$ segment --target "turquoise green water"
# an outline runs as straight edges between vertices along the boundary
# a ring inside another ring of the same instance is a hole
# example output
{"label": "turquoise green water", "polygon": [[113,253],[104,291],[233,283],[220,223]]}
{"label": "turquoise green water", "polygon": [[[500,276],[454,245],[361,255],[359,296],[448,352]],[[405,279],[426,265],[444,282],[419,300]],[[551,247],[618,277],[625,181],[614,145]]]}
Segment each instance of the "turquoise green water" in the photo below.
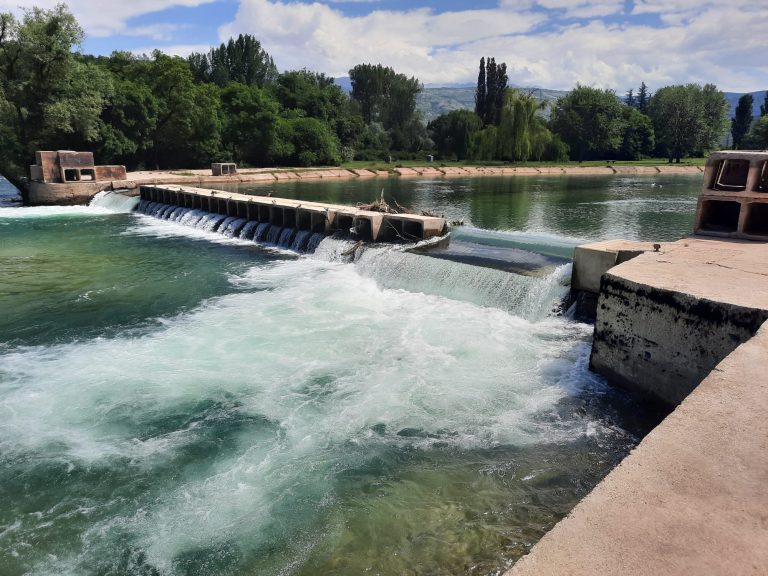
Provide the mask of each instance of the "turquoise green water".
{"label": "turquoise green water", "polygon": [[[633,397],[611,389],[587,370],[591,327],[549,313],[566,288],[567,265],[539,277],[526,277],[389,250],[367,251],[354,264],[337,257],[343,246],[325,240],[314,257],[291,254],[137,214],[107,201],[101,208],[0,208],[0,565],[2,574],[497,574],[530,548],[636,444],[657,418]],[[398,183],[413,205],[431,202],[472,224],[463,233],[468,241],[537,246],[554,253],[568,249],[574,238],[597,238],[623,226],[637,237],[683,235],[690,220],[698,181],[661,181],[665,195],[654,212],[652,200],[633,201],[607,179],[575,192],[578,202],[559,191],[547,199],[544,181],[505,194],[509,180],[479,181]],[[353,202],[369,190],[338,182],[274,188],[281,194]],[[558,225],[542,213],[595,214],[591,224]]]}

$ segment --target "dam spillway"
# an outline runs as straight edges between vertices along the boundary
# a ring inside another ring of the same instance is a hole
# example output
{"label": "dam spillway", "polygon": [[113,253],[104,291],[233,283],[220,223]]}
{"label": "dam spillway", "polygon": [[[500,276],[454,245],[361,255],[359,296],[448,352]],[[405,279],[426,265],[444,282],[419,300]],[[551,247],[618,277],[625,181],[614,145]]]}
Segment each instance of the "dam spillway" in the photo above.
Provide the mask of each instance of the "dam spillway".
{"label": "dam spillway", "polygon": [[416,242],[442,235],[448,229],[445,218],[415,214],[395,214],[372,211],[349,206],[243,194],[197,188],[177,186],[140,186],[140,199],[146,203],[156,203],[209,213],[275,227],[312,234],[330,235],[337,231],[348,231],[352,238],[368,242]]}

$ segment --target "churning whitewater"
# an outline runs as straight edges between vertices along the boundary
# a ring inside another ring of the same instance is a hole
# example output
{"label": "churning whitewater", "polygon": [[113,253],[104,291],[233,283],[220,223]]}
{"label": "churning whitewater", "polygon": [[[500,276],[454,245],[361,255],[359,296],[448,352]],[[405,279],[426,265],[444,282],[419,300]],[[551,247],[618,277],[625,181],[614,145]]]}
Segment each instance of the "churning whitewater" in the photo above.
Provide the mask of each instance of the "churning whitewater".
{"label": "churning whitewater", "polygon": [[[221,574],[498,573],[522,554],[629,450],[643,431],[625,415],[637,409],[627,397],[609,390],[586,369],[591,328],[553,312],[567,290],[570,264],[554,265],[533,276],[428,257],[401,246],[359,247],[349,240],[309,235],[174,207],[153,206],[105,193],[90,208],[0,208],[0,231],[10,241],[0,246],[0,261],[12,273],[3,280],[0,302],[9,313],[0,323],[0,553],[5,573],[170,575]],[[520,236],[469,228],[462,241],[519,247],[547,244],[547,235]],[[546,250],[559,258],[569,238],[554,238]]]}

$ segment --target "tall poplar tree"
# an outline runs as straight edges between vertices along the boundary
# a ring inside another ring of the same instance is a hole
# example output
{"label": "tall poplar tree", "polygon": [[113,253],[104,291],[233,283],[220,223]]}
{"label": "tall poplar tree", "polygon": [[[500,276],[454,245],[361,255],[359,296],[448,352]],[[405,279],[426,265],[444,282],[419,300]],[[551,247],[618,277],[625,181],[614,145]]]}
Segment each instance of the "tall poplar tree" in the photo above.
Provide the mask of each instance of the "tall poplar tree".
{"label": "tall poplar tree", "polygon": [[498,125],[501,120],[501,112],[504,106],[504,98],[508,83],[507,69],[505,63],[496,64],[495,58],[490,57],[486,60],[481,57],[476,94],[476,101],[475,112],[483,121],[484,125]]}
{"label": "tall poplar tree", "polygon": [[479,117],[483,118],[485,113],[485,109],[487,93],[486,82],[486,75],[485,58],[481,57],[478,77],[475,98],[475,112]]}
{"label": "tall poplar tree", "polygon": [[735,115],[731,120],[731,131],[733,142],[733,149],[737,150],[742,148],[743,142],[745,137],[749,131],[752,121],[753,96],[750,94],[744,94],[739,99],[738,104],[735,110]]}
{"label": "tall poplar tree", "polygon": [[647,87],[645,83],[641,81],[641,85],[638,90],[636,105],[637,109],[644,114],[647,114],[650,101],[650,96],[648,93]]}

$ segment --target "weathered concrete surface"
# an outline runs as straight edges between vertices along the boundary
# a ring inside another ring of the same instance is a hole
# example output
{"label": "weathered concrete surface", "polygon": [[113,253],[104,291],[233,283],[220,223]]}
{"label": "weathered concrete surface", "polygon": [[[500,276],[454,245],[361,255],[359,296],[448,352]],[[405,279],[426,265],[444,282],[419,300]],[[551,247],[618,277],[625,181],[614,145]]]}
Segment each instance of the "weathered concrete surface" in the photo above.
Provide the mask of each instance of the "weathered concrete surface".
{"label": "weathered concrete surface", "polygon": [[[407,213],[395,214],[364,210],[354,207],[328,203],[241,194],[224,191],[172,185],[145,185],[140,188],[142,199],[218,213],[309,230],[328,233],[333,230],[355,228],[360,229],[356,233],[360,239],[374,241],[390,241],[405,240],[411,242],[430,238],[444,234],[447,224],[444,218]],[[322,224],[321,229],[315,229],[313,222]]]}
{"label": "weathered concrete surface", "polygon": [[73,205],[88,204],[97,193],[104,190],[113,190],[112,181],[94,182],[83,182],[49,183],[30,181],[27,185],[27,194],[28,202],[33,205]]}
{"label": "weathered concrete surface", "polygon": [[751,337],[768,316],[768,244],[691,238],[665,245],[661,252],[647,252],[613,268],[602,277],[590,366],[616,384],[648,393],[668,403],[677,404],[727,355],[738,345]]}
{"label": "weathered concrete surface", "polygon": [[574,259],[572,272],[571,289],[579,291],[586,291],[598,295],[600,288],[600,280],[603,274],[618,264],[625,262],[647,251],[654,251],[653,243],[623,240],[609,240],[601,242],[592,243],[578,246],[574,251]]}
{"label": "weathered concrete surface", "polygon": [[768,405],[768,325],[723,360],[686,400],[641,442],[639,446],[523,558],[505,576],[755,576],[768,574]]}

